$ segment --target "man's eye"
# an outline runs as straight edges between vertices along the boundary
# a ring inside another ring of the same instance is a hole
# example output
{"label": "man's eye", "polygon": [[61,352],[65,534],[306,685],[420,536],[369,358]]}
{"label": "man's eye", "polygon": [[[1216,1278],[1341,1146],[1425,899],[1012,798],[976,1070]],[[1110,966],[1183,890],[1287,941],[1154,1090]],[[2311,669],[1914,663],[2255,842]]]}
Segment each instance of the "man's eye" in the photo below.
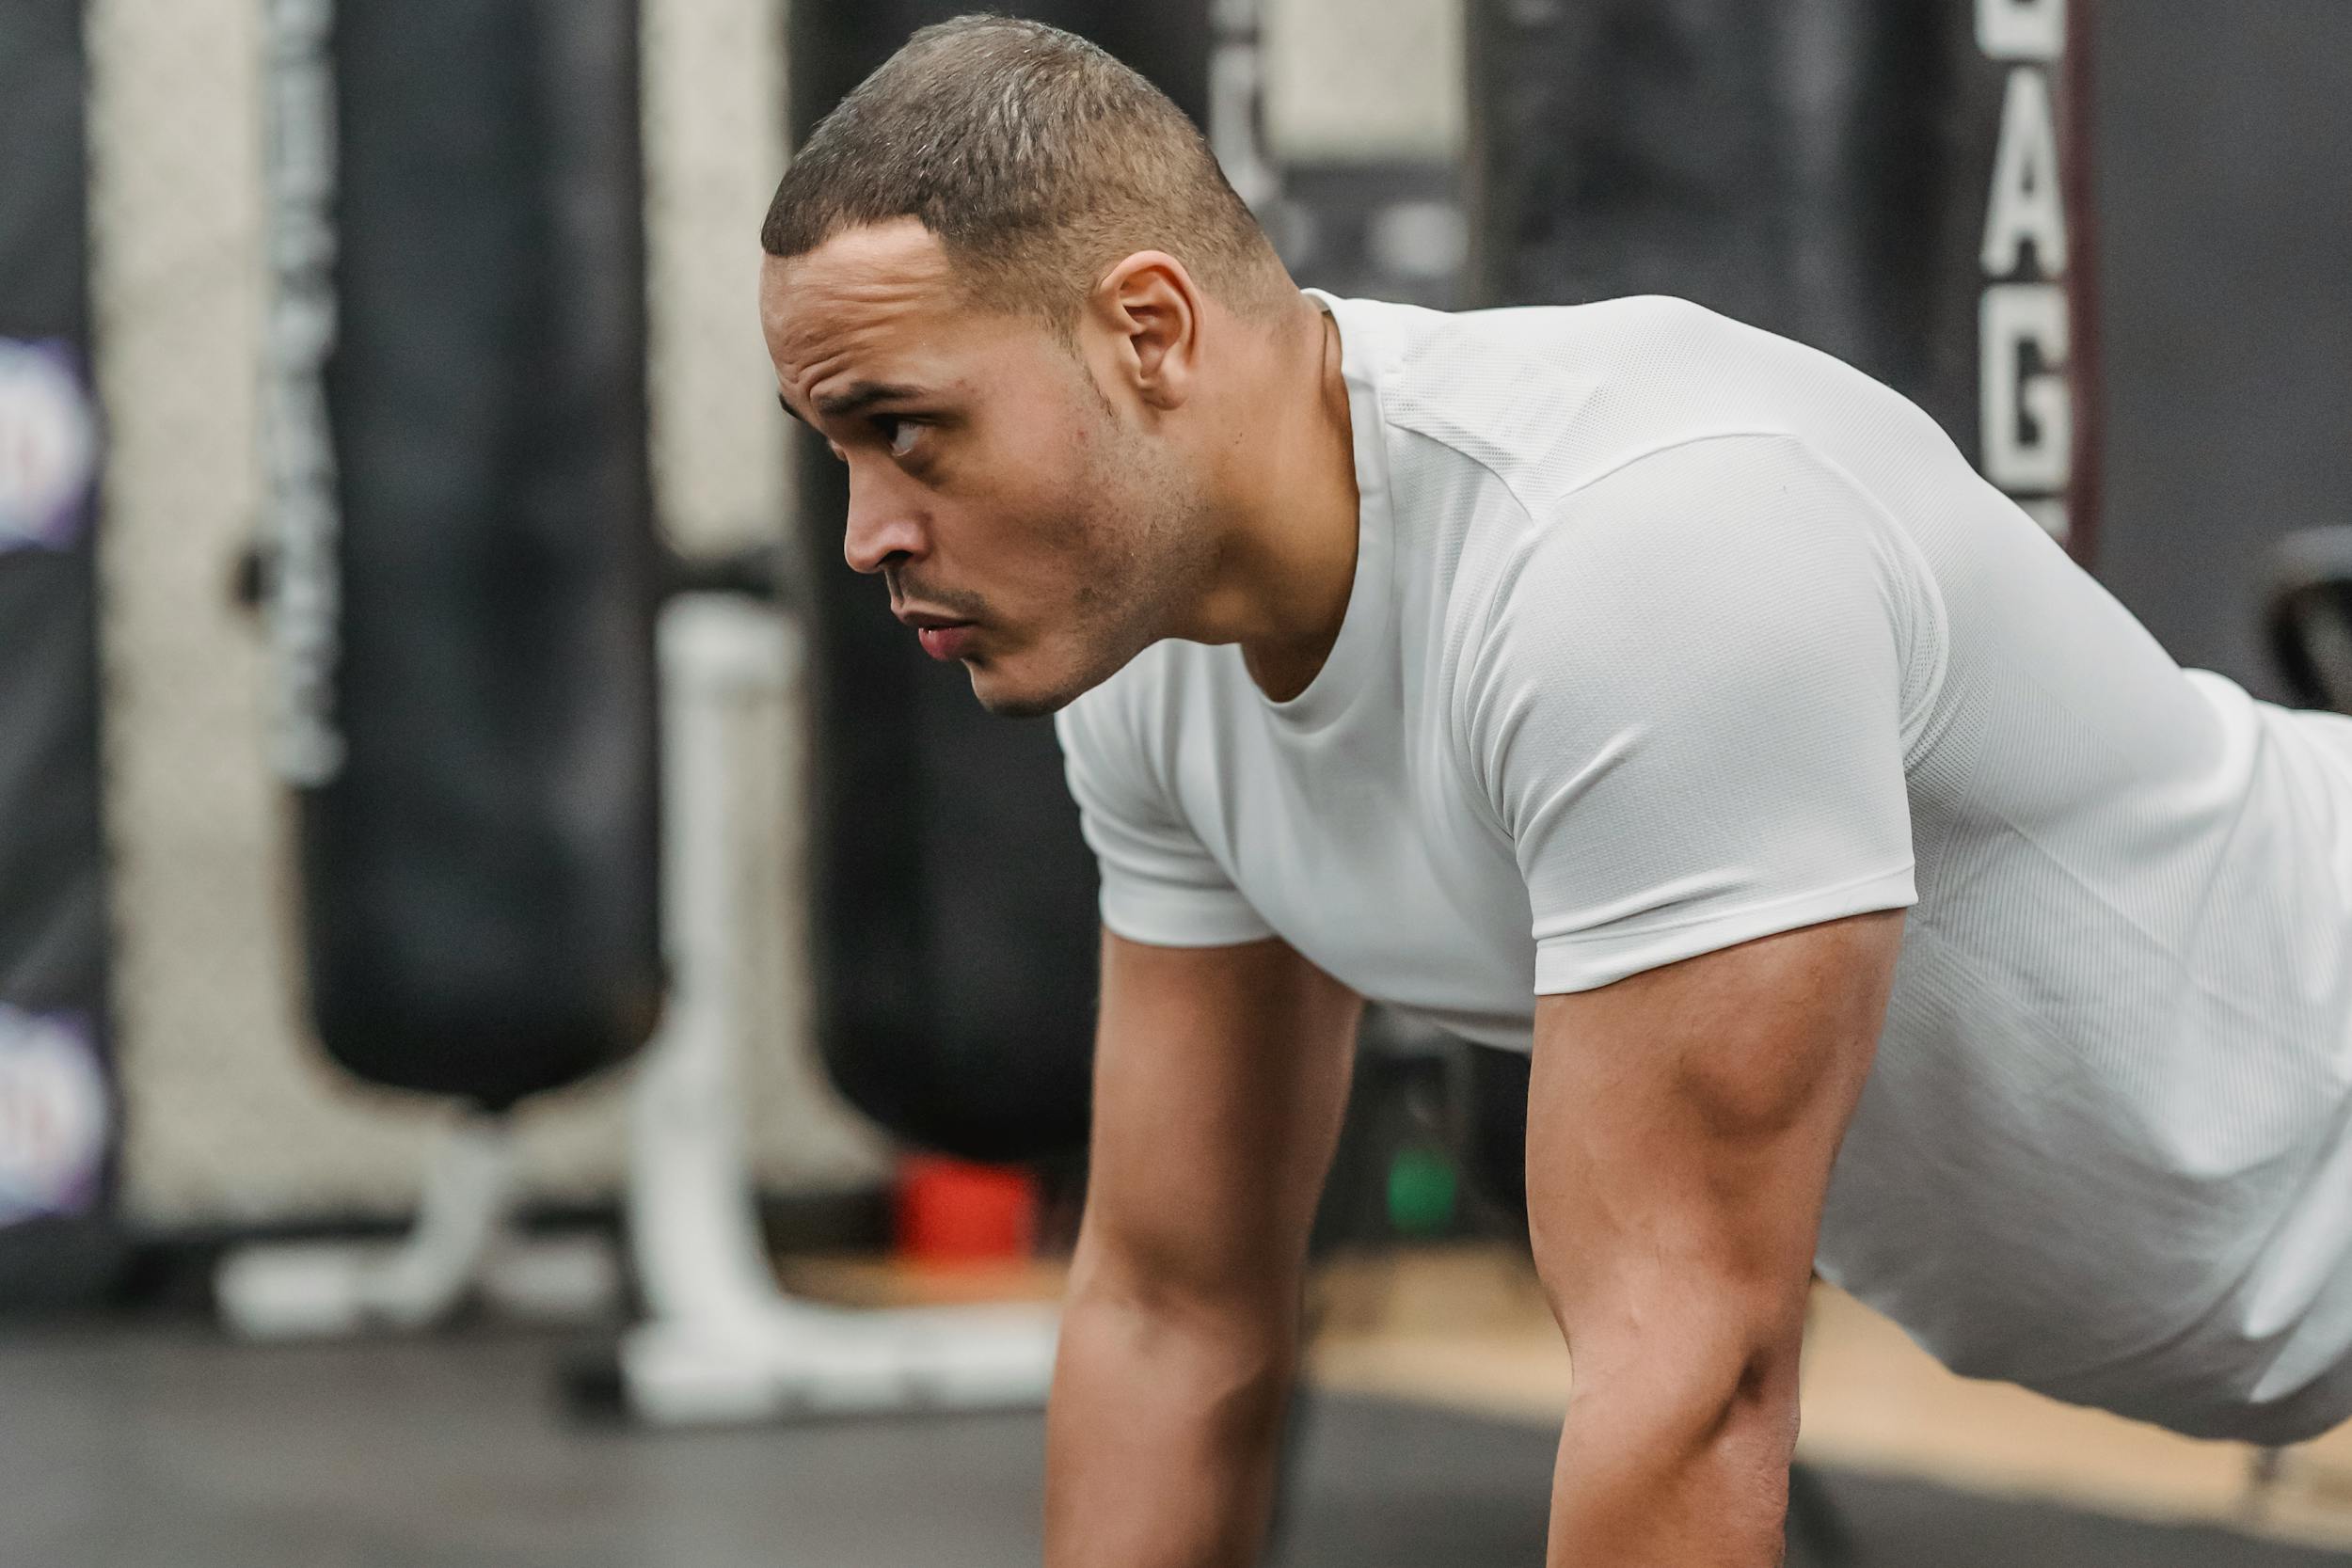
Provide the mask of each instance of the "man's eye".
{"label": "man's eye", "polygon": [[913,420],[885,416],[876,420],[877,428],[891,454],[896,458],[903,458],[911,454],[916,442],[921,427]]}

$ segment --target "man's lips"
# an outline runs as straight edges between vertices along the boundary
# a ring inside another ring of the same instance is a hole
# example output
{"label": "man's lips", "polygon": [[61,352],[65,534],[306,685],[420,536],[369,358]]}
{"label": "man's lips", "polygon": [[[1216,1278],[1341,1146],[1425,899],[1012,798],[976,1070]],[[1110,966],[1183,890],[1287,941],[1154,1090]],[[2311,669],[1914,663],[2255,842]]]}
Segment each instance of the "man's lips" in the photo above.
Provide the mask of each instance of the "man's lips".
{"label": "man's lips", "polygon": [[978,630],[973,623],[924,612],[899,610],[897,618],[915,629],[925,652],[935,659],[946,661],[964,657]]}
{"label": "man's lips", "polygon": [[977,635],[977,627],[964,624],[945,626],[918,628],[918,638],[925,651],[934,659],[947,661],[964,657]]}

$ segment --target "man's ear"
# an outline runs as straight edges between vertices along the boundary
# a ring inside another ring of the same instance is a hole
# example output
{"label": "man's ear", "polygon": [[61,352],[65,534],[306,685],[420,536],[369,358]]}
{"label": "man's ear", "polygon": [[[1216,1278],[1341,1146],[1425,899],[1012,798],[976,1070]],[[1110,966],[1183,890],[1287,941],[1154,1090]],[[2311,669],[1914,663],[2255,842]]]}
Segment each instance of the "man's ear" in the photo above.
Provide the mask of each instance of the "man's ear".
{"label": "man's ear", "polygon": [[1164,410],[1177,408],[1192,396],[1199,370],[1200,336],[1203,324],[1202,294],[1182,262],[1162,251],[1141,251],[1129,256],[1111,269],[1090,293],[1086,309],[1104,337],[1111,359],[1108,369],[1113,379],[1126,386],[1150,407]]}

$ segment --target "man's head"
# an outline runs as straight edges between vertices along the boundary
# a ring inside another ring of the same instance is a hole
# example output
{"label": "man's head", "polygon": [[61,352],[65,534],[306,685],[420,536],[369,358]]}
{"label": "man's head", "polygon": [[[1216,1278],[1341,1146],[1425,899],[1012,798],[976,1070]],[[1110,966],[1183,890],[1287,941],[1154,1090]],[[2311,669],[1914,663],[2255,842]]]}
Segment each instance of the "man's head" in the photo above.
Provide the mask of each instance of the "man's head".
{"label": "man's head", "polygon": [[882,572],[903,617],[960,624],[925,631],[932,652],[964,659],[981,701],[1000,712],[1043,712],[1063,705],[1180,624],[1217,568],[1216,473],[1234,416],[1203,356],[1246,360],[1254,325],[1279,332],[1300,297],[1190,120],[1140,76],[1079,39],[1036,24],[972,16],[923,30],[818,126],[786,174],[763,229],[762,322],[787,408],[817,428],[850,467],[846,556],[859,570]]}

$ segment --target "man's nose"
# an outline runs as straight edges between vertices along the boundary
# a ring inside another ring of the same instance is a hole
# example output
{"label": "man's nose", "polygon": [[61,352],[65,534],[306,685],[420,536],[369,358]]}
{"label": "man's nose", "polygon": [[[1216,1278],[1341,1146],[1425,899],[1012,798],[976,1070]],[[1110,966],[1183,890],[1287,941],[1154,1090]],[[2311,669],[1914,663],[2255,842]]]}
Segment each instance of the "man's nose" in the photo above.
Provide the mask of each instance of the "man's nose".
{"label": "man's nose", "polygon": [[886,483],[866,479],[852,470],[843,558],[852,569],[869,575],[922,557],[925,547],[925,531],[919,515],[904,495]]}

